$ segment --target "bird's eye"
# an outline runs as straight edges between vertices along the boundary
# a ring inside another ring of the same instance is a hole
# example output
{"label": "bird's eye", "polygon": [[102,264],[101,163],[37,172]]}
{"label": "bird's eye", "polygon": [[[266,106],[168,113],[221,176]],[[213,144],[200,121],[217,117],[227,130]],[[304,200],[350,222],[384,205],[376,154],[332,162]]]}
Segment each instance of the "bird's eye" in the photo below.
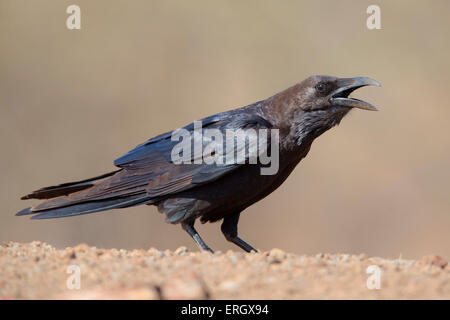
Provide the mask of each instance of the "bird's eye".
{"label": "bird's eye", "polygon": [[320,92],[324,92],[326,88],[325,84],[324,83],[320,83],[316,85],[316,89]]}

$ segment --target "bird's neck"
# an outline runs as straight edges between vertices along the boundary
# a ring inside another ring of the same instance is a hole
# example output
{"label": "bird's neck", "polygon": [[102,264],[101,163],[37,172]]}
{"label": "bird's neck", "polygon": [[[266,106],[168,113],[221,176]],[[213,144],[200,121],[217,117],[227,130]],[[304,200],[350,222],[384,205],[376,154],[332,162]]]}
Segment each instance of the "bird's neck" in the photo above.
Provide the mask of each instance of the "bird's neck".
{"label": "bird's neck", "polygon": [[291,139],[295,141],[295,144],[300,145],[304,143],[312,143],[312,141],[333,127],[339,124],[342,119],[349,111],[345,109],[334,112],[327,110],[311,112],[306,112],[300,111],[298,114],[294,116],[290,130]]}

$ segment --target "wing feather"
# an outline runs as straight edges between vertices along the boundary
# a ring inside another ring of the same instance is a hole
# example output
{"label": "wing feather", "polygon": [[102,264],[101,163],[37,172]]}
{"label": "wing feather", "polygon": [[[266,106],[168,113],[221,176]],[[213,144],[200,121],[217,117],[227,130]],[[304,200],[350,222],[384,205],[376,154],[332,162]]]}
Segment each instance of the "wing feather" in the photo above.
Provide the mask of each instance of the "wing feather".
{"label": "wing feather", "polygon": [[[193,157],[190,164],[176,164],[171,161],[171,152],[177,141],[171,141],[171,133],[165,133],[142,144],[118,159],[114,163],[122,169],[107,178],[92,181],[88,179],[89,188],[43,201],[32,209],[32,211],[41,211],[79,204],[89,201],[96,201],[145,194],[149,200],[163,197],[215,181],[240,167],[244,163],[220,164],[214,163],[208,164],[203,161],[199,164],[193,164],[197,158]],[[203,119],[203,130],[211,128],[217,129],[224,134],[227,129],[255,129],[270,128],[271,124],[263,118],[255,114],[248,114],[237,113],[233,114],[221,114]],[[237,146],[233,149],[224,151],[217,156],[227,157],[227,152],[236,152],[241,151]],[[183,128],[192,132],[194,128],[193,123]],[[204,148],[208,142],[202,141]],[[251,145],[256,141],[250,141]]]}

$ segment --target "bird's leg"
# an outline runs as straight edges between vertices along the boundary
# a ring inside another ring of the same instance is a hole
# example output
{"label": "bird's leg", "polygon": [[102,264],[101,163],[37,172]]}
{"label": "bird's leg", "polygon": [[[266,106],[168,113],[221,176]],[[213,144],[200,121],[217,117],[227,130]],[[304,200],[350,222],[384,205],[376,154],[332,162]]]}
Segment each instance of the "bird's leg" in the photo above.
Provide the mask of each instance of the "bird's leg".
{"label": "bird's leg", "polygon": [[208,251],[212,253],[214,253],[214,251],[208,246],[206,244],[201,237],[194,227],[194,223],[187,223],[183,222],[182,224],[181,222],[182,227],[193,239],[199,247],[201,250]]}
{"label": "bird's leg", "polygon": [[254,251],[257,252],[257,250],[240,238],[238,236],[238,232],[237,227],[239,219],[240,213],[240,212],[233,214],[225,217],[221,226],[221,230],[227,240],[235,244],[244,250],[248,252]]}

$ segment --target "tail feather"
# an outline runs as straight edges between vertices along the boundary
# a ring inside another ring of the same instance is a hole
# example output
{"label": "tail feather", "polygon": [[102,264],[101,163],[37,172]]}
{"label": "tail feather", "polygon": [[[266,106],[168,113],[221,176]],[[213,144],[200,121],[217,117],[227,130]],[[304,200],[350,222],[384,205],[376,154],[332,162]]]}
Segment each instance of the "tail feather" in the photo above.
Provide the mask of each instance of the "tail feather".
{"label": "tail feather", "polygon": [[22,215],[37,214],[31,217],[31,219],[45,219],[56,218],[80,215],[98,212],[112,209],[129,207],[144,204],[150,204],[152,201],[150,197],[145,193],[124,197],[107,199],[103,200],[86,202],[42,211],[32,211],[32,208],[25,209],[17,213],[16,215]]}
{"label": "tail feather", "polygon": [[49,199],[54,198],[60,196],[65,196],[75,192],[83,190],[92,187],[95,183],[99,182],[104,179],[112,176],[123,169],[120,169],[115,171],[92,178],[80,181],[61,184],[56,186],[52,186],[39,189],[25,196],[21,197],[22,200],[31,199]]}
{"label": "tail feather", "polygon": [[15,214],[17,216],[27,215],[35,213],[36,212],[32,212],[31,207],[27,207],[29,208],[26,208]]}
{"label": "tail feather", "polygon": [[56,186],[43,188],[33,192],[21,199],[45,199],[37,205],[22,210],[15,215],[19,216],[36,214],[31,219],[46,219],[80,215],[103,211],[112,209],[130,207],[142,204],[152,204],[155,200],[145,192],[145,186],[136,185],[136,176],[129,175],[125,172],[119,173],[124,169],[120,169],[97,177],[75,182],[67,183]]}

